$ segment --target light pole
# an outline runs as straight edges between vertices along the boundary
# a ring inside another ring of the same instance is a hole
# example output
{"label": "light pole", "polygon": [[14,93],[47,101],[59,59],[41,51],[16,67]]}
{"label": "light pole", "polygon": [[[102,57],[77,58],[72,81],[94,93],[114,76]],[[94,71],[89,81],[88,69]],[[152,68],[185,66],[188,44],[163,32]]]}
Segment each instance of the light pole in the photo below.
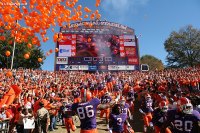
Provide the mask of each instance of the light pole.
{"label": "light pole", "polygon": [[[15,41],[16,37],[14,37],[13,49],[12,53],[11,66],[11,71],[13,69],[13,65],[15,53],[16,42]],[[17,6],[18,6],[19,9],[21,5],[21,1],[21,0],[20,1],[19,3],[10,3],[13,4]],[[18,25],[18,20],[16,20],[16,25]],[[23,3],[25,4],[22,4],[23,5],[27,5],[27,3]],[[17,30],[16,29],[15,34],[17,34]]]}
{"label": "light pole", "polygon": [[[13,68],[13,64],[15,52],[16,42],[15,41],[16,37],[14,37],[14,41],[12,54],[11,67],[11,71]],[[16,26],[18,24],[18,20],[16,20]],[[16,29],[15,34],[17,34],[17,30]],[[20,5],[19,4],[19,6],[20,6]]]}

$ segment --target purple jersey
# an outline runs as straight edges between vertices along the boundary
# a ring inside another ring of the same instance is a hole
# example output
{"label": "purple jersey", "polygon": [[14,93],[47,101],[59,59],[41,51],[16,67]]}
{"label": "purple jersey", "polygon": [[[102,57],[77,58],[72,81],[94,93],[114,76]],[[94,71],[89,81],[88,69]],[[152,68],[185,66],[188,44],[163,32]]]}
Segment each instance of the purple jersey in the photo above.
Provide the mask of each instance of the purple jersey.
{"label": "purple jersey", "polygon": [[110,103],[112,99],[110,96],[106,95],[105,95],[101,97],[101,103],[103,104]]}
{"label": "purple jersey", "polygon": [[105,84],[102,83],[98,84],[97,88],[99,91],[103,90],[104,86],[104,85]]}
{"label": "purple jersey", "polygon": [[132,90],[128,92],[127,95],[127,100],[130,101],[135,99],[134,96],[134,91]]}
{"label": "purple jersey", "polygon": [[88,130],[96,128],[97,124],[96,123],[96,119],[97,107],[100,103],[100,100],[97,98],[95,98],[87,102],[83,103],[74,103],[72,106],[72,110],[77,113],[79,118],[81,122],[81,126],[80,124],[81,129],[86,130]]}
{"label": "purple jersey", "polygon": [[71,118],[72,117],[72,113],[71,106],[73,105],[69,104],[68,104],[64,107],[63,112],[63,118]]}
{"label": "purple jersey", "polygon": [[80,91],[78,90],[74,90],[76,91],[72,91],[72,94],[74,98],[78,98],[80,95]]}
{"label": "purple jersey", "polygon": [[110,119],[112,127],[112,131],[116,132],[120,132],[124,131],[124,122],[125,122],[127,118],[127,114],[122,113],[118,115],[111,114],[110,117]]}
{"label": "purple jersey", "polygon": [[160,108],[157,108],[157,109],[153,111],[153,115],[152,122],[155,126],[157,126],[161,128],[163,124],[167,119],[167,113],[166,112],[162,112]]}
{"label": "purple jersey", "polygon": [[111,75],[107,75],[105,78],[107,82],[112,82],[112,76]]}
{"label": "purple jersey", "polygon": [[149,100],[144,100],[142,104],[141,109],[144,111],[142,112],[148,113],[153,112],[152,103],[153,105],[153,100],[151,99],[147,99]]}
{"label": "purple jersey", "polygon": [[125,105],[122,105],[122,113],[123,113],[127,114],[128,112],[128,110],[130,107],[128,103],[125,103]]}
{"label": "purple jersey", "polygon": [[191,113],[193,114],[185,114],[181,112],[179,112],[176,110],[169,110],[167,116],[168,114],[167,121],[168,123],[172,122],[174,126],[173,127],[172,131],[175,133],[199,133],[198,130],[199,126],[198,128],[200,121],[200,115],[198,111],[195,110]]}

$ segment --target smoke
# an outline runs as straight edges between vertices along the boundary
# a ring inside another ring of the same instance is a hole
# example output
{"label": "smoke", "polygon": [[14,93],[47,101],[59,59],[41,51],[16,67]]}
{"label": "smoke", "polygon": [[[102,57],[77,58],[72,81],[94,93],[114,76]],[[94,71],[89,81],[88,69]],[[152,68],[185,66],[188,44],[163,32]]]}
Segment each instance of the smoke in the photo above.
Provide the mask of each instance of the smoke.
{"label": "smoke", "polygon": [[96,47],[98,50],[98,57],[112,57],[112,53],[111,55],[112,52],[110,48],[109,46],[108,48],[108,40],[107,36],[110,36],[108,35],[98,35],[100,36],[96,37],[95,41],[96,45]]}

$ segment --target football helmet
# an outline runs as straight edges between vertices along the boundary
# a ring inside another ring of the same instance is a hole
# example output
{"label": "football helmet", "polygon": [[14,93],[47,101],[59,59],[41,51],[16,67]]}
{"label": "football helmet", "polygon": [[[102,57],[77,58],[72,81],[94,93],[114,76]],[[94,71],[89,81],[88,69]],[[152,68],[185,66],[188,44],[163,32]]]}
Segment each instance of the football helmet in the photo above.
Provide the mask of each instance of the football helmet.
{"label": "football helmet", "polygon": [[91,100],[92,99],[92,95],[90,91],[86,89],[82,89],[81,92],[81,98],[82,102],[86,102]]}
{"label": "football helmet", "polygon": [[112,108],[112,114],[117,115],[121,114],[122,112],[122,108],[120,104],[115,104]]}
{"label": "football helmet", "polygon": [[178,101],[177,104],[179,111],[180,111],[186,114],[192,114],[193,109],[193,105],[192,105],[190,100],[189,99],[185,97],[181,97]]}
{"label": "football helmet", "polygon": [[126,101],[125,97],[121,96],[119,102],[119,104],[124,105],[125,105]]}
{"label": "football helmet", "polygon": [[166,101],[161,101],[159,104],[159,108],[160,108],[162,112],[167,112],[168,110],[168,105]]}
{"label": "football helmet", "polygon": [[146,95],[145,93],[145,100],[150,100],[151,99],[151,95],[147,93]]}

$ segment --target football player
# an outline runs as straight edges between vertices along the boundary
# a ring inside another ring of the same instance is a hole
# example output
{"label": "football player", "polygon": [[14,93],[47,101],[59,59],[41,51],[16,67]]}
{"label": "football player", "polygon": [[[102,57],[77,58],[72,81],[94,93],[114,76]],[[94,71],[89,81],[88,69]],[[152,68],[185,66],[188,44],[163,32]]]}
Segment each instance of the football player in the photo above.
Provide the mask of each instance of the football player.
{"label": "football player", "polygon": [[68,133],[70,133],[70,129],[73,131],[75,131],[76,127],[74,124],[73,119],[72,120],[73,113],[71,109],[71,105],[72,106],[69,102],[68,104],[68,100],[67,100],[63,102],[64,109],[63,110],[63,115],[62,113],[64,120],[65,126],[67,130]]}
{"label": "football player", "polygon": [[185,97],[181,97],[178,101],[177,104],[177,108],[176,110],[172,110],[168,111],[167,115],[167,119],[164,123],[163,127],[161,131],[162,132],[172,123],[171,129],[173,133],[199,133],[200,131],[200,115],[198,111],[194,110],[193,111],[193,107],[189,99]]}
{"label": "football player", "polygon": [[135,94],[133,88],[131,87],[128,92],[127,95],[127,101],[125,101],[129,104],[130,108],[130,110],[133,114],[134,110],[134,103],[135,99],[134,94]]}
{"label": "football player", "polygon": [[76,90],[75,88],[72,92],[72,96],[74,97],[74,103],[77,103],[81,101],[80,96],[80,91],[78,87]]}
{"label": "football player", "polygon": [[84,89],[82,89],[81,92],[81,100],[83,100],[79,103],[76,103],[72,104],[72,111],[74,111],[78,116],[80,120],[80,129],[81,127],[80,133],[97,133],[97,128],[96,118],[97,110],[100,109],[105,109],[110,107],[115,104],[116,101],[112,101],[108,104],[100,104],[100,100],[97,98],[93,98],[92,100],[92,96],[91,94],[88,90]]}
{"label": "football player", "polygon": [[110,127],[109,132],[112,133],[124,133],[124,124],[127,118],[127,114],[123,113],[122,114],[122,109],[120,104],[115,104],[113,108],[112,107],[112,111],[110,115],[109,126]]}
{"label": "football player", "polygon": [[[103,104],[107,104],[111,102],[112,100],[111,96],[110,96],[109,92],[106,92],[101,98],[101,103]],[[106,124],[108,124],[109,117],[110,113],[110,108],[106,108],[108,109],[101,110],[100,117],[101,119],[105,113],[106,115]]]}
{"label": "football player", "polygon": [[151,98],[151,95],[147,93],[146,93],[144,97],[144,99],[142,99],[141,108],[139,109],[140,113],[144,114],[143,115],[144,125],[144,132],[147,132],[147,126],[148,128],[152,119],[152,115],[153,109],[152,107],[153,101]]}
{"label": "football player", "polygon": [[[131,113],[129,109],[130,107],[128,103],[126,103],[126,99],[123,97],[122,96],[119,102],[119,103],[121,107],[122,112],[121,110],[121,112],[127,115],[127,118],[131,118],[129,119],[133,120],[133,115],[132,117]],[[130,127],[130,125],[128,125],[128,121],[124,123],[124,129],[125,133],[126,133],[128,129],[132,129]]]}
{"label": "football player", "polygon": [[[151,122],[150,123],[150,127],[153,127],[154,125],[155,133],[161,133],[160,130],[163,125],[164,121],[165,122],[167,118],[168,105],[166,101],[162,101],[159,103],[159,107],[153,111],[153,117]],[[171,133],[170,129],[168,128],[166,128],[165,133]]]}

